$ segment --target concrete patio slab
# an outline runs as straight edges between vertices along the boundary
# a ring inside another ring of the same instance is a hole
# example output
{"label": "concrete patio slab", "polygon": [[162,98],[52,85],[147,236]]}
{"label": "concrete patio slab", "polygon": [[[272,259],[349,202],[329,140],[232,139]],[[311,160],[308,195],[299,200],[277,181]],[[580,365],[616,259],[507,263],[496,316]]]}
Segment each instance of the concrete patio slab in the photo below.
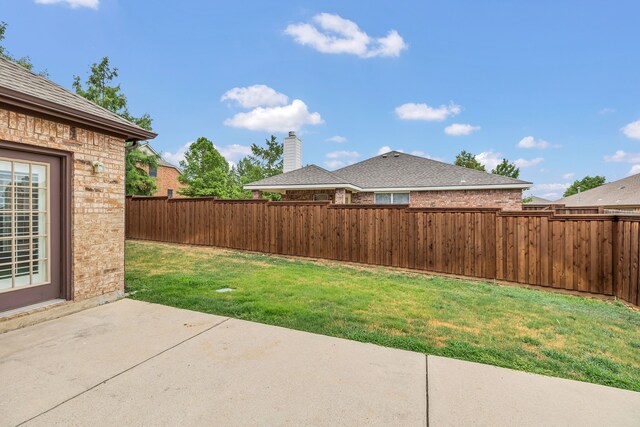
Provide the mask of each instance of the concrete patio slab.
{"label": "concrete patio slab", "polygon": [[115,303],[105,305],[0,335],[0,376],[2,383],[0,390],[0,425],[13,425],[28,419],[149,358],[225,320],[227,318],[130,300],[122,300]]}
{"label": "concrete patio slab", "polygon": [[66,425],[405,425],[417,426],[516,425],[640,425],[640,393],[547,377],[383,347],[130,300],[118,302],[0,335],[0,426],[27,425],[39,426]]}
{"label": "concrete patio slab", "polygon": [[429,426],[618,426],[640,426],[640,393],[586,383],[538,375],[486,365],[435,356],[428,356],[428,366]]}
{"label": "concrete patio slab", "polygon": [[[34,420],[30,425],[68,425],[78,420],[92,420],[93,425],[344,425],[426,425],[426,357],[419,354],[232,319],[174,349]],[[135,411],[123,409],[135,401]]]}

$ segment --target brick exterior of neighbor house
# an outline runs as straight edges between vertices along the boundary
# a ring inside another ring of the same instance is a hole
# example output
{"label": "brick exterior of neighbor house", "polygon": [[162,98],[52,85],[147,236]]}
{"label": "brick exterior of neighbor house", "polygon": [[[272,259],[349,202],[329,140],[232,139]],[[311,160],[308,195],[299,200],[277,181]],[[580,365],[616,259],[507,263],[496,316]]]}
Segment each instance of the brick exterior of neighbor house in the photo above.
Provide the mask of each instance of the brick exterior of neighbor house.
{"label": "brick exterior of neighbor house", "polygon": [[[178,181],[178,177],[182,174],[177,169],[171,166],[167,166],[159,163],[157,170],[157,175],[155,178],[156,186],[156,190],[152,196],[168,196],[168,190],[173,190],[173,197],[183,197],[177,191],[186,187]],[[148,174],[149,171],[147,166],[144,167]]]}
{"label": "brick exterior of neighbor house", "polygon": [[[410,192],[410,207],[497,207],[507,210],[522,210],[522,190],[518,189],[497,189],[495,190],[460,190],[438,191],[414,191]],[[359,192],[352,195],[352,203],[357,204],[372,204],[375,202],[374,197],[374,193],[368,192]]]}
{"label": "brick exterior of neighbor house", "polygon": [[[125,155],[124,140],[78,127],[75,128],[76,137],[72,138],[70,125],[0,108],[0,140],[68,152],[72,154],[72,175],[71,179],[72,207],[71,241],[72,255],[72,300],[77,301],[106,294],[124,294],[124,257]],[[104,173],[94,174],[92,163],[96,159],[104,164]]]}

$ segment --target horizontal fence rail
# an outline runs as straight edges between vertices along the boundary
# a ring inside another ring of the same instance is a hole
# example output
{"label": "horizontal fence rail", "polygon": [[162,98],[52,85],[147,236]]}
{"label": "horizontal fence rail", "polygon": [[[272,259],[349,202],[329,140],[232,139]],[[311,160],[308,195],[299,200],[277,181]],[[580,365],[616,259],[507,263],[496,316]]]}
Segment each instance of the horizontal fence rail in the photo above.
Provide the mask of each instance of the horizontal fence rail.
{"label": "horizontal fence rail", "polygon": [[578,214],[560,214],[554,211],[534,210],[510,212],[489,208],[410,208],[406,206],[374,205],[333,205],[326,202],[272,202],[256,200],[172,199],[164,197],[129,198],[126,204],[126,234],[127,238],[211,246],[406,268],[472,277],[498,280],[614,296],[639,306],[640,268],[640,217],[628,215]]}

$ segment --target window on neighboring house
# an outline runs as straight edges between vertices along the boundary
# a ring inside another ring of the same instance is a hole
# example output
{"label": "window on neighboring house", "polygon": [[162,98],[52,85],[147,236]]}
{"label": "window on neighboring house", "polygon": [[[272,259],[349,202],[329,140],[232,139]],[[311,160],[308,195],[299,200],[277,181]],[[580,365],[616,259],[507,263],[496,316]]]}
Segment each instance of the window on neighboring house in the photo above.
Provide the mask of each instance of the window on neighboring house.
{"label": "window on neighboring house", "polygon": [[330,200],[330,198],[328,194],[314,194],[313,199],[315,201],[323,201]]}
{"label": "window on neighboring house", "polygon": [[157,168],[152,166],[150,166],[149,169],[149,176],[152,177],[157,177]]}
{"label": "window on neighboring house", "polygon": [[376,193],[374,199],[376,204],[409,204],[409,193]]}
{"label": "window on neighboring house", "polygon": [[174,197],[173,196],[173,189],[168,189],[167,192],[167,196],[170,198]]}

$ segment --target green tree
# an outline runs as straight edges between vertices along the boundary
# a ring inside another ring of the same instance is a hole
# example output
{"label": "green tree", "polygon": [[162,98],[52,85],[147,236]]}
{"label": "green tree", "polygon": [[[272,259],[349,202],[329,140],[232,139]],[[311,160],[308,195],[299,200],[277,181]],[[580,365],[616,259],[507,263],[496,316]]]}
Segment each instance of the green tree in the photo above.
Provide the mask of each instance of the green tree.
{"label": "green tree", "polygon": [[586,191],[590,189],[595,188],[604,184],[606,180],[604,176],[585,176],[583,179],[574,181],[574,183],[570,185],[564,193],[562,197],[567,197],[578,193],[578,188],[582,192]]}
{"label": "green tree", "polygon": [[455,165],[477,170],[482,171],[486,171],[485,166],[480,163],[472,153],[463,150],[456,156],[455,161]]}
{"label": "green tree", "polygon": [[[99,63],[92,64],[89,76],[83,86],[79,76],[74,76],[73,87],[77,94],[147,130],[152,130],[152,120],[148,113],[140,117],[134,117],[128,112],[127,100],[119,84],[114,85],[113,81],[118,75],[118,68],[111,68],[108,57],[104,57]],[[126,151],[126,195],[152,195],[156,189],[155,179],[149,176],[144,167],[158,167],[158,157],[136,150],[127,150]]]}
{"label": "green tree", "polygon": [[520,171],[518,167],[514,163],[510,163],[507,159],[503,158],[502,162],[496,166],[496,168],[492,170],[491,174],[494,174],[509,177],[516,179],[519,177]]}
{"label": "green tree", "polygon": [[[252,143],[251,150],[253,154],[239,161],[237,167],[237,174],[240,186],[282,173],[283,169],[283,144],[278,142],[275,136],[271,135],[270,139],[265,139],[265,146],[263,147]],[[272,200],[281,200],[281,195],[277,193],[264,193],[263,196]],[[246,190],[240,190],[240,197],[247,198],[251,196],[251,192]]]}
{"label": "green tree", "polygon": [[211,141],[204,137],[200,137],[193,143],[189,147],[185,155],[185,159],[179,162],[184,173],[177,179],[187,187],[177,192],[182,195],[190,197],[196,197],[215,196],[219,198],[230,198],[233,191],[230,191],[230,171],[229,166],[224,157],[220,154]]}
{"label": "green tree", "polygon": [[[5,47],[0,44],[0,56],[13,62],[14,62],[28,70],[33,71],[34,66],[29,57],[27,56],[19,57],[15,57],[10,54]],[[4,21],[0,21],[0,43],[5,39],[5,35],[8,24]],[[48,75],[47,70],[43,70],[38,73],[46,78]]]}

